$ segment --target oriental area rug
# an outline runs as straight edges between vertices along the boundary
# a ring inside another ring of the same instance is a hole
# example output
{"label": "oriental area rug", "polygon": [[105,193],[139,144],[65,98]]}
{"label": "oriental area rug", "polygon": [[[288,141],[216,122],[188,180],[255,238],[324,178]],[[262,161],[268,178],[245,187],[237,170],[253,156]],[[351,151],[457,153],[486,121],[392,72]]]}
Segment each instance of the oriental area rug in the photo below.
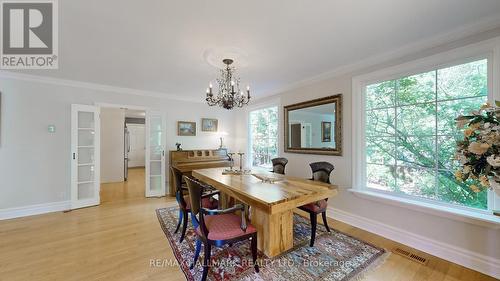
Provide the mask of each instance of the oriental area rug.
{"label": "oriental area rug", "polygon": [[[314,247],[309,247],[310,231],[310,224],[307,218],[294,214],[294,248],[274,258],[269,258],[259,251],[258,261],[260,272],[256,273],[253,267],[249,240],[236,243],[231,246],[226,245],[221,248],[212,247],[211,264],[207,279],[216,281],[231,280],[281,280],[285,281],[298,280],[302,281],[333,280],[360,280],[366,272],[383,263],[387,255],[385,250],[341,232],[333,229],[328,233],[322,224],[318,224],[317,235]],[[189,281],[201,280],[202,272],[203,248],[195,267],[191,271],[189,267],[193,260],[195,249],[196,235],[190,223],[188,227],[184,241],[179,243],[181,230],[174,234],[178,220],[178,207],[170,207],[155,210],[162,228],[177,260],[176,264],[183,272]]]}

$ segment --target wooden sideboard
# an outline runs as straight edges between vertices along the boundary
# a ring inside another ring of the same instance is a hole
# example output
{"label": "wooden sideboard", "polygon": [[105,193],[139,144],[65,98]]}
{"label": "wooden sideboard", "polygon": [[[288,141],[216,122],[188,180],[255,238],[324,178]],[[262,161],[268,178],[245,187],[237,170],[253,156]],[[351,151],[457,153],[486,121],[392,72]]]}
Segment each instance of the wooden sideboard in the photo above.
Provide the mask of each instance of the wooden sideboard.
{"label": "wooden sideboard", "polygon": [[[185,150],[179,151],[173,150],[169,152],[169,160],[170,165],[178,169],[187,175],[191,175],[191,171],[198,169],[212,168],[221,167],[228,167],[230,164],[229,158],[227,154],[227,149],[223,148],[224,149],[207,149],[189,150]],[[172,180],[169,180],[169,194],[174,196],[175,192]],[[173,177],[169,168],[170,179]]]}

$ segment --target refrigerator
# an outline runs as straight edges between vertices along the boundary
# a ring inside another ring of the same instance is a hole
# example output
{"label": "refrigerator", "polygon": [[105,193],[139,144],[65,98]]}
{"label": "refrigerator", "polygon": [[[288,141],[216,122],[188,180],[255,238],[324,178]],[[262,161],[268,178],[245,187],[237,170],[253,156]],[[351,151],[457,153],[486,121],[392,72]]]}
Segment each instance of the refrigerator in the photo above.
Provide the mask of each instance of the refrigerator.
{"label": "refrigerator", "polygon": [[124,180],[127,181],[128,175],[128,164],[130,149],[130,133],[125,123],[124,132]]}

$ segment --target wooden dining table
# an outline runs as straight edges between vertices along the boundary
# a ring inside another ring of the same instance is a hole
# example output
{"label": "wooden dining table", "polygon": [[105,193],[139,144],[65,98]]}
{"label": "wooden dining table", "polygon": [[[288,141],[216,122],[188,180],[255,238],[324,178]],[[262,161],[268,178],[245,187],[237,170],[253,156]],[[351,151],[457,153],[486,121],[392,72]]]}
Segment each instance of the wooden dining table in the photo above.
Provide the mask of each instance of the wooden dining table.
{"label": "wooden dining table", "polygon": [[193,170],[192,175],[196,178],[213,186],[220,191],[220,200],[223,208],[229,207],[230,202],[241,202],[250,207],[250,218],[252,225],[258,230],[258,248],[269,257],[277,256],[293,247],[293,214],[297,207],[323,199],[332,197],[337,194],[337,186],[316,181],[284,175],[277,174],[261,169],[252,170],[250,173],[241,175],[223,174],[224,168],[212,168],[206,169]]}

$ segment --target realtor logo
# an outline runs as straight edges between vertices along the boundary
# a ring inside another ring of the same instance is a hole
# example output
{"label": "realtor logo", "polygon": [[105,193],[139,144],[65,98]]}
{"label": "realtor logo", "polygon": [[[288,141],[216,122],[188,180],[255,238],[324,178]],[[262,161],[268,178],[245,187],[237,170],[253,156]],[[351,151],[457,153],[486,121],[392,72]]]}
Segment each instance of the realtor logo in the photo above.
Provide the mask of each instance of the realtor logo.
{"label": "realtor logo", "polygon": [[0,63],[0,68],[5,69],[57,69],[58,67],[57,4],[55,0],[44,0],[40,1],[1,1],[1,6],[0,13],[2,17]]}

